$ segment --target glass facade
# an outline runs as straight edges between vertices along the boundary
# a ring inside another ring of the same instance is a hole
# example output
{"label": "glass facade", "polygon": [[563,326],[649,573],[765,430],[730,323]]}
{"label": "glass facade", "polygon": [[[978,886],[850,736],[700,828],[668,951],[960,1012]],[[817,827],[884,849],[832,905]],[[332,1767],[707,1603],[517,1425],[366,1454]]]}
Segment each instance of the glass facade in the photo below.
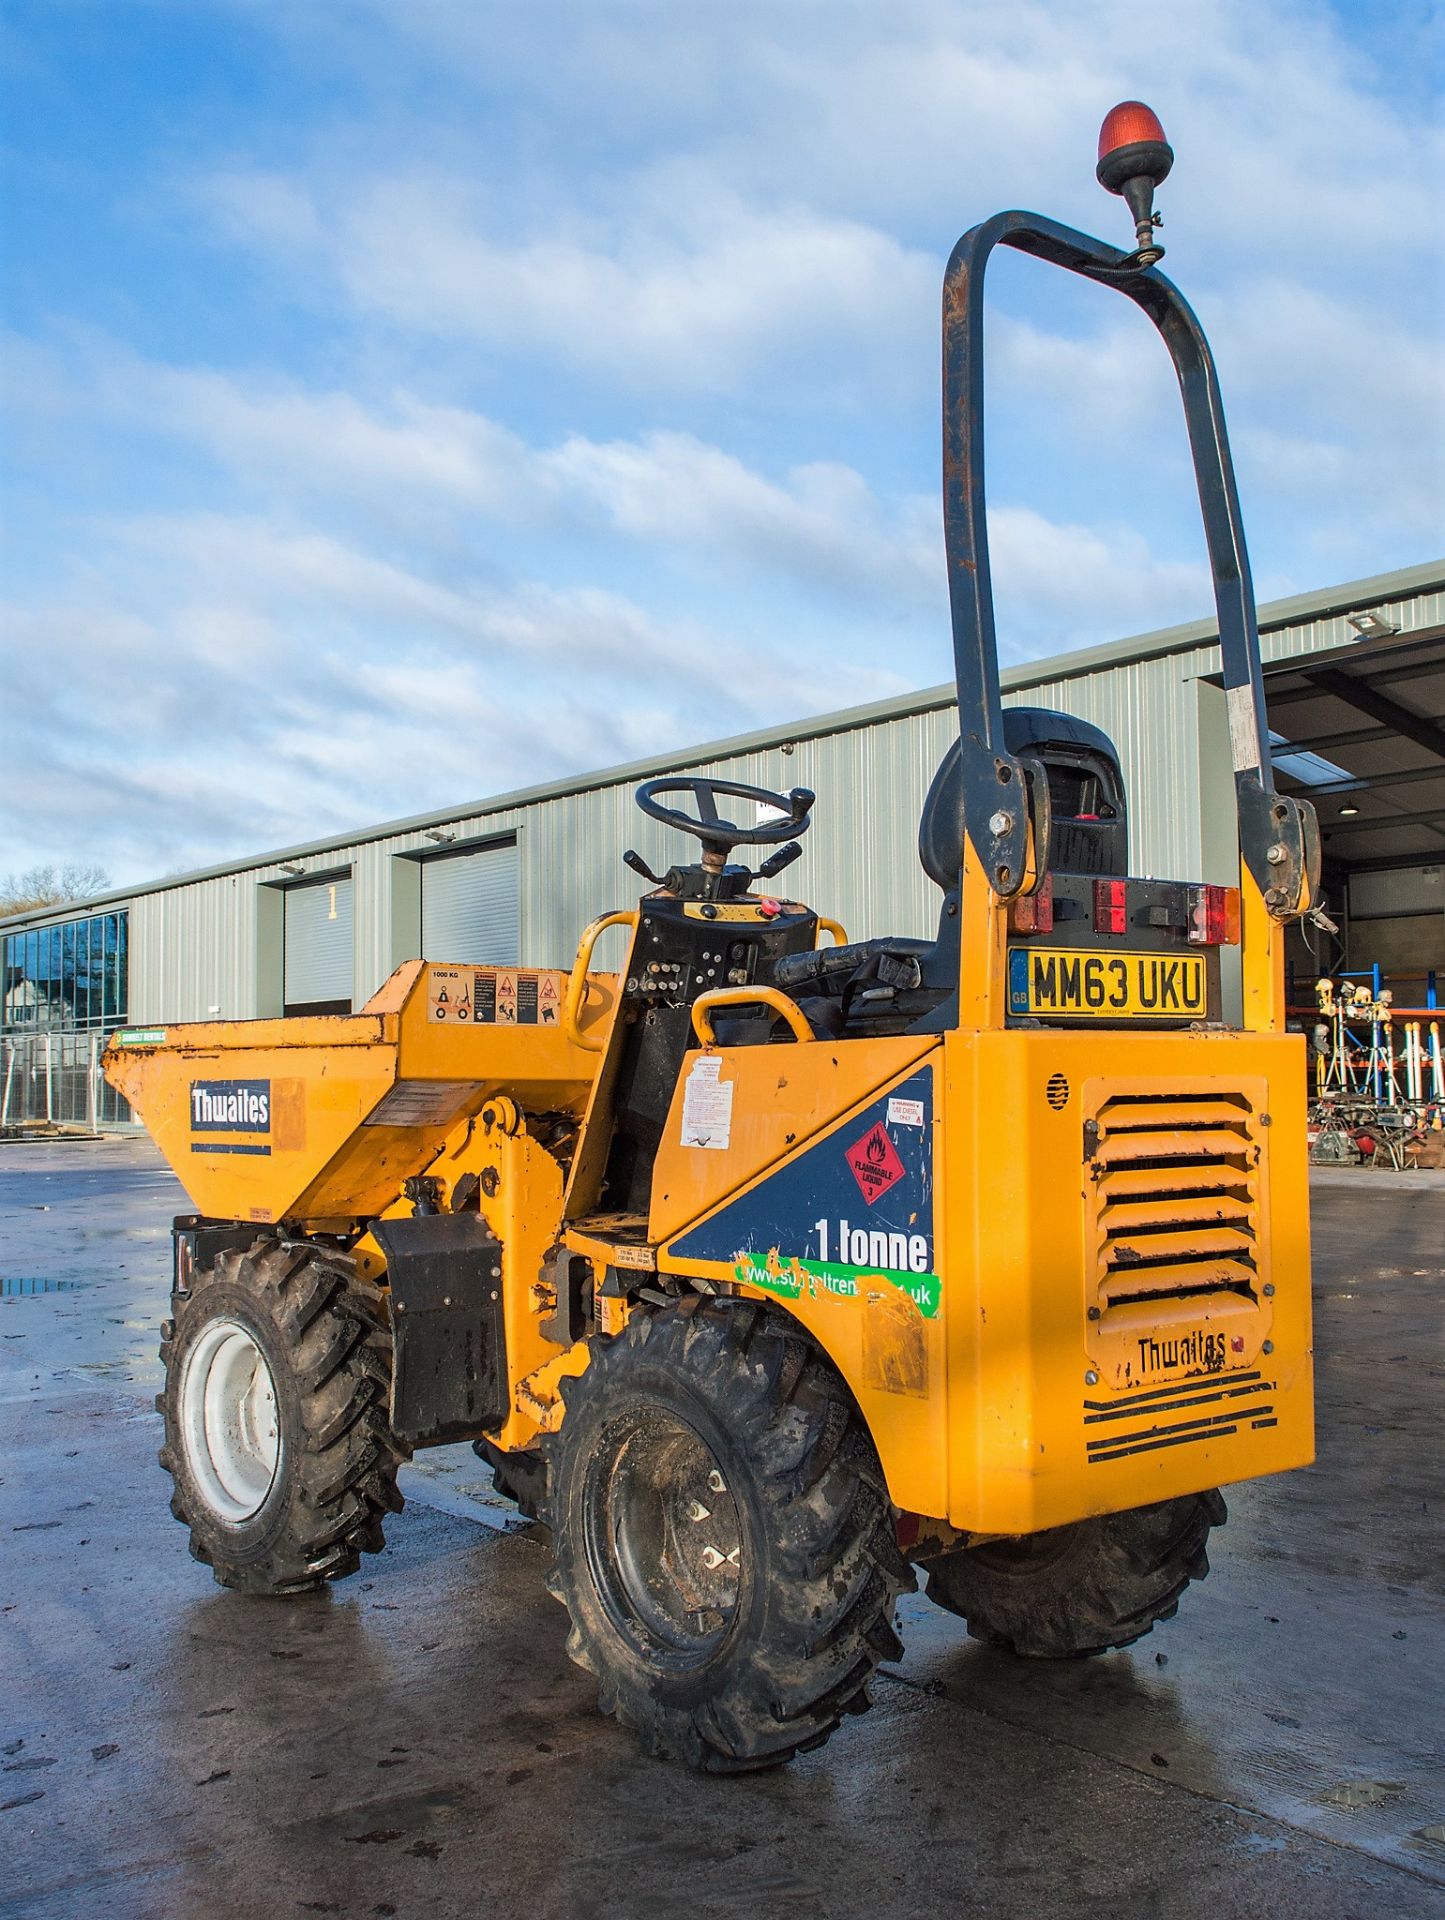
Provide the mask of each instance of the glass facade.
{"label": "glass facade", "polygon": [[123,910],[74,919],[3,936],[3,995],[0,999],[0,1030],[9,1033],[48,1031],[108,1030],[124,1023],[127,1017],[127,913]]}

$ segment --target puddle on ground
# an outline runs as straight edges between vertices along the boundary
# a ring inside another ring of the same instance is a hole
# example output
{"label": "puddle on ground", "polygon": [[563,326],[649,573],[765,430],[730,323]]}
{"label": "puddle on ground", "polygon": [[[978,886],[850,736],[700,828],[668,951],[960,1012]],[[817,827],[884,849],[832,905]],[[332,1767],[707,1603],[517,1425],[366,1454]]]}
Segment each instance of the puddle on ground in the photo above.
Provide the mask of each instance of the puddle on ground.
{"label": "puddle on ground", "polygon": [[1409,1791],[1405,1782],[1391,1781],[1353,1780],[1339,1783],[1326,1791],[1319,1797],[1324,1804],[1347,1810],[1382,1807]]}
{"label": "puddle on ground", "polygon": [[43,1294],[84,1290],[87,1283],[82,1281],[55,1279],[44,1276],[25,1276],[3,1275],[0,1279],[0,1297],[11,1298],[34,1296]]}

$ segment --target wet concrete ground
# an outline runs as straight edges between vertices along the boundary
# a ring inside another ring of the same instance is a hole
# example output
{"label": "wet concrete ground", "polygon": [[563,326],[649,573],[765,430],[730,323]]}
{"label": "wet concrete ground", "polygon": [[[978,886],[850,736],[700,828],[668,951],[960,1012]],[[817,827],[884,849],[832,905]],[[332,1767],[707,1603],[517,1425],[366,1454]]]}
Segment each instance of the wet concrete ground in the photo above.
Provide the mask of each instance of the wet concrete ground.
{"label": "wet concrete ground", "polygon": [[166,1307],[169,1217],[186,1202],[148,1145],[114,1142],[0,1145],[0,1917],[158,1919],[525,1914],[529,1920],[783,1912],[804,1919],[913,1912],[1138,1919],[1445,1915],[1443,1353],[1445,1179],[1428,1175],[1324,1174],[1315,1188],[1320,1460],[1309,1472],[1234,1490],[1210,1579],[1136,1649],[1080,1664],[1029,1665],[978,1647],[921,1596],[905,1603],[906,1657],[874,1682],[876,1710],[782,1773],[711,1781],[639,1756],[629,1736],[595,1713],[591,1682],[565,1659],[562,1612],[544,1593],[545,1536],[484,1499],[486,1477],[467,1449],[420,1457],[386,1553],[329,1593],[283,1604],[225,1595],[189,1557],[156,1462],[157,1327]]}

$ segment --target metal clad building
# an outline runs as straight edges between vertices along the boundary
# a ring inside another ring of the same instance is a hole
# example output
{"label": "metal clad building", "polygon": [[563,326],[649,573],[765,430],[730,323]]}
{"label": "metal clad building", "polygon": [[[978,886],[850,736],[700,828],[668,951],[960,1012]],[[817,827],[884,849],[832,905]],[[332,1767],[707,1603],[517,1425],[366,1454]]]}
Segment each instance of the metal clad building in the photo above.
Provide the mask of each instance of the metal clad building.
{"label": "metal clad building", "polygon": [[[917,863],[915,832],[927,786],[958,724],[951,685],[609,770],[132,889],[84,907],[128,915],[130,979],[120,1018],[132,1026],[360,1005],[399,963],[414,956],[565,967],[588,920],[635,897],[639,884],[619,860],[630,845],[660,871],[680,852],[678,837],[638,813],[631,796],[639,779],[664,772],[703,769],[770,788],[811,787],[819,796],[803,857],[784,884],[861,938],[883,933],[932,934],[938,897]],[[1226,721],[1213,624],[1202,622],[1010,669],[1003,675],[1007,702],[1057,707],[1100,725],[1119,747],[1131,800],[1131,871],[1230,882],[1237,872]],[[1265,664],[1322,654],[1359,655],[1362,637],[1348,616],[1374,612],[1400,638],[1445,632],[1445,564],[1439,562],[1260,607]],[[27,934],[78,919],[73,905],[0,921],[0,953],[8,960],[1,1037],[20,1034],[35,1010],[9,961]]]}

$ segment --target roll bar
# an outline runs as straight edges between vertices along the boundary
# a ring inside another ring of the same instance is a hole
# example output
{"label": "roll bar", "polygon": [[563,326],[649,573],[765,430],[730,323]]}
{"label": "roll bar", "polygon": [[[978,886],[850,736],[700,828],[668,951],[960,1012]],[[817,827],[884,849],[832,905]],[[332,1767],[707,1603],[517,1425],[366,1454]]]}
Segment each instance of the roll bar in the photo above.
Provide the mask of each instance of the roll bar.
{"label": "roll bar", "polygon": [[1213,581],[1239,814],[1241,855],[1273,919],[1286,921],[1308,911],[1318,886],[1319,838],[1313,807],[1275,791],[1271,764],[1253,590],[1223,410],[1212,354],[1198,319],[1167,277],[1105,242],[1033,213],[1015,210],[994,215],[961,237],[950,256],[943,287],[943,492],[945,539],[963,756],[966,832],[994,892],[1007,899],[1031,885],[1026,769],[1004,743],[983,478],[984,416],[983,291],[986,263],[997,245],[1010,247],[1123,292],[1152,320],[1168,347],[1180,386]]}

